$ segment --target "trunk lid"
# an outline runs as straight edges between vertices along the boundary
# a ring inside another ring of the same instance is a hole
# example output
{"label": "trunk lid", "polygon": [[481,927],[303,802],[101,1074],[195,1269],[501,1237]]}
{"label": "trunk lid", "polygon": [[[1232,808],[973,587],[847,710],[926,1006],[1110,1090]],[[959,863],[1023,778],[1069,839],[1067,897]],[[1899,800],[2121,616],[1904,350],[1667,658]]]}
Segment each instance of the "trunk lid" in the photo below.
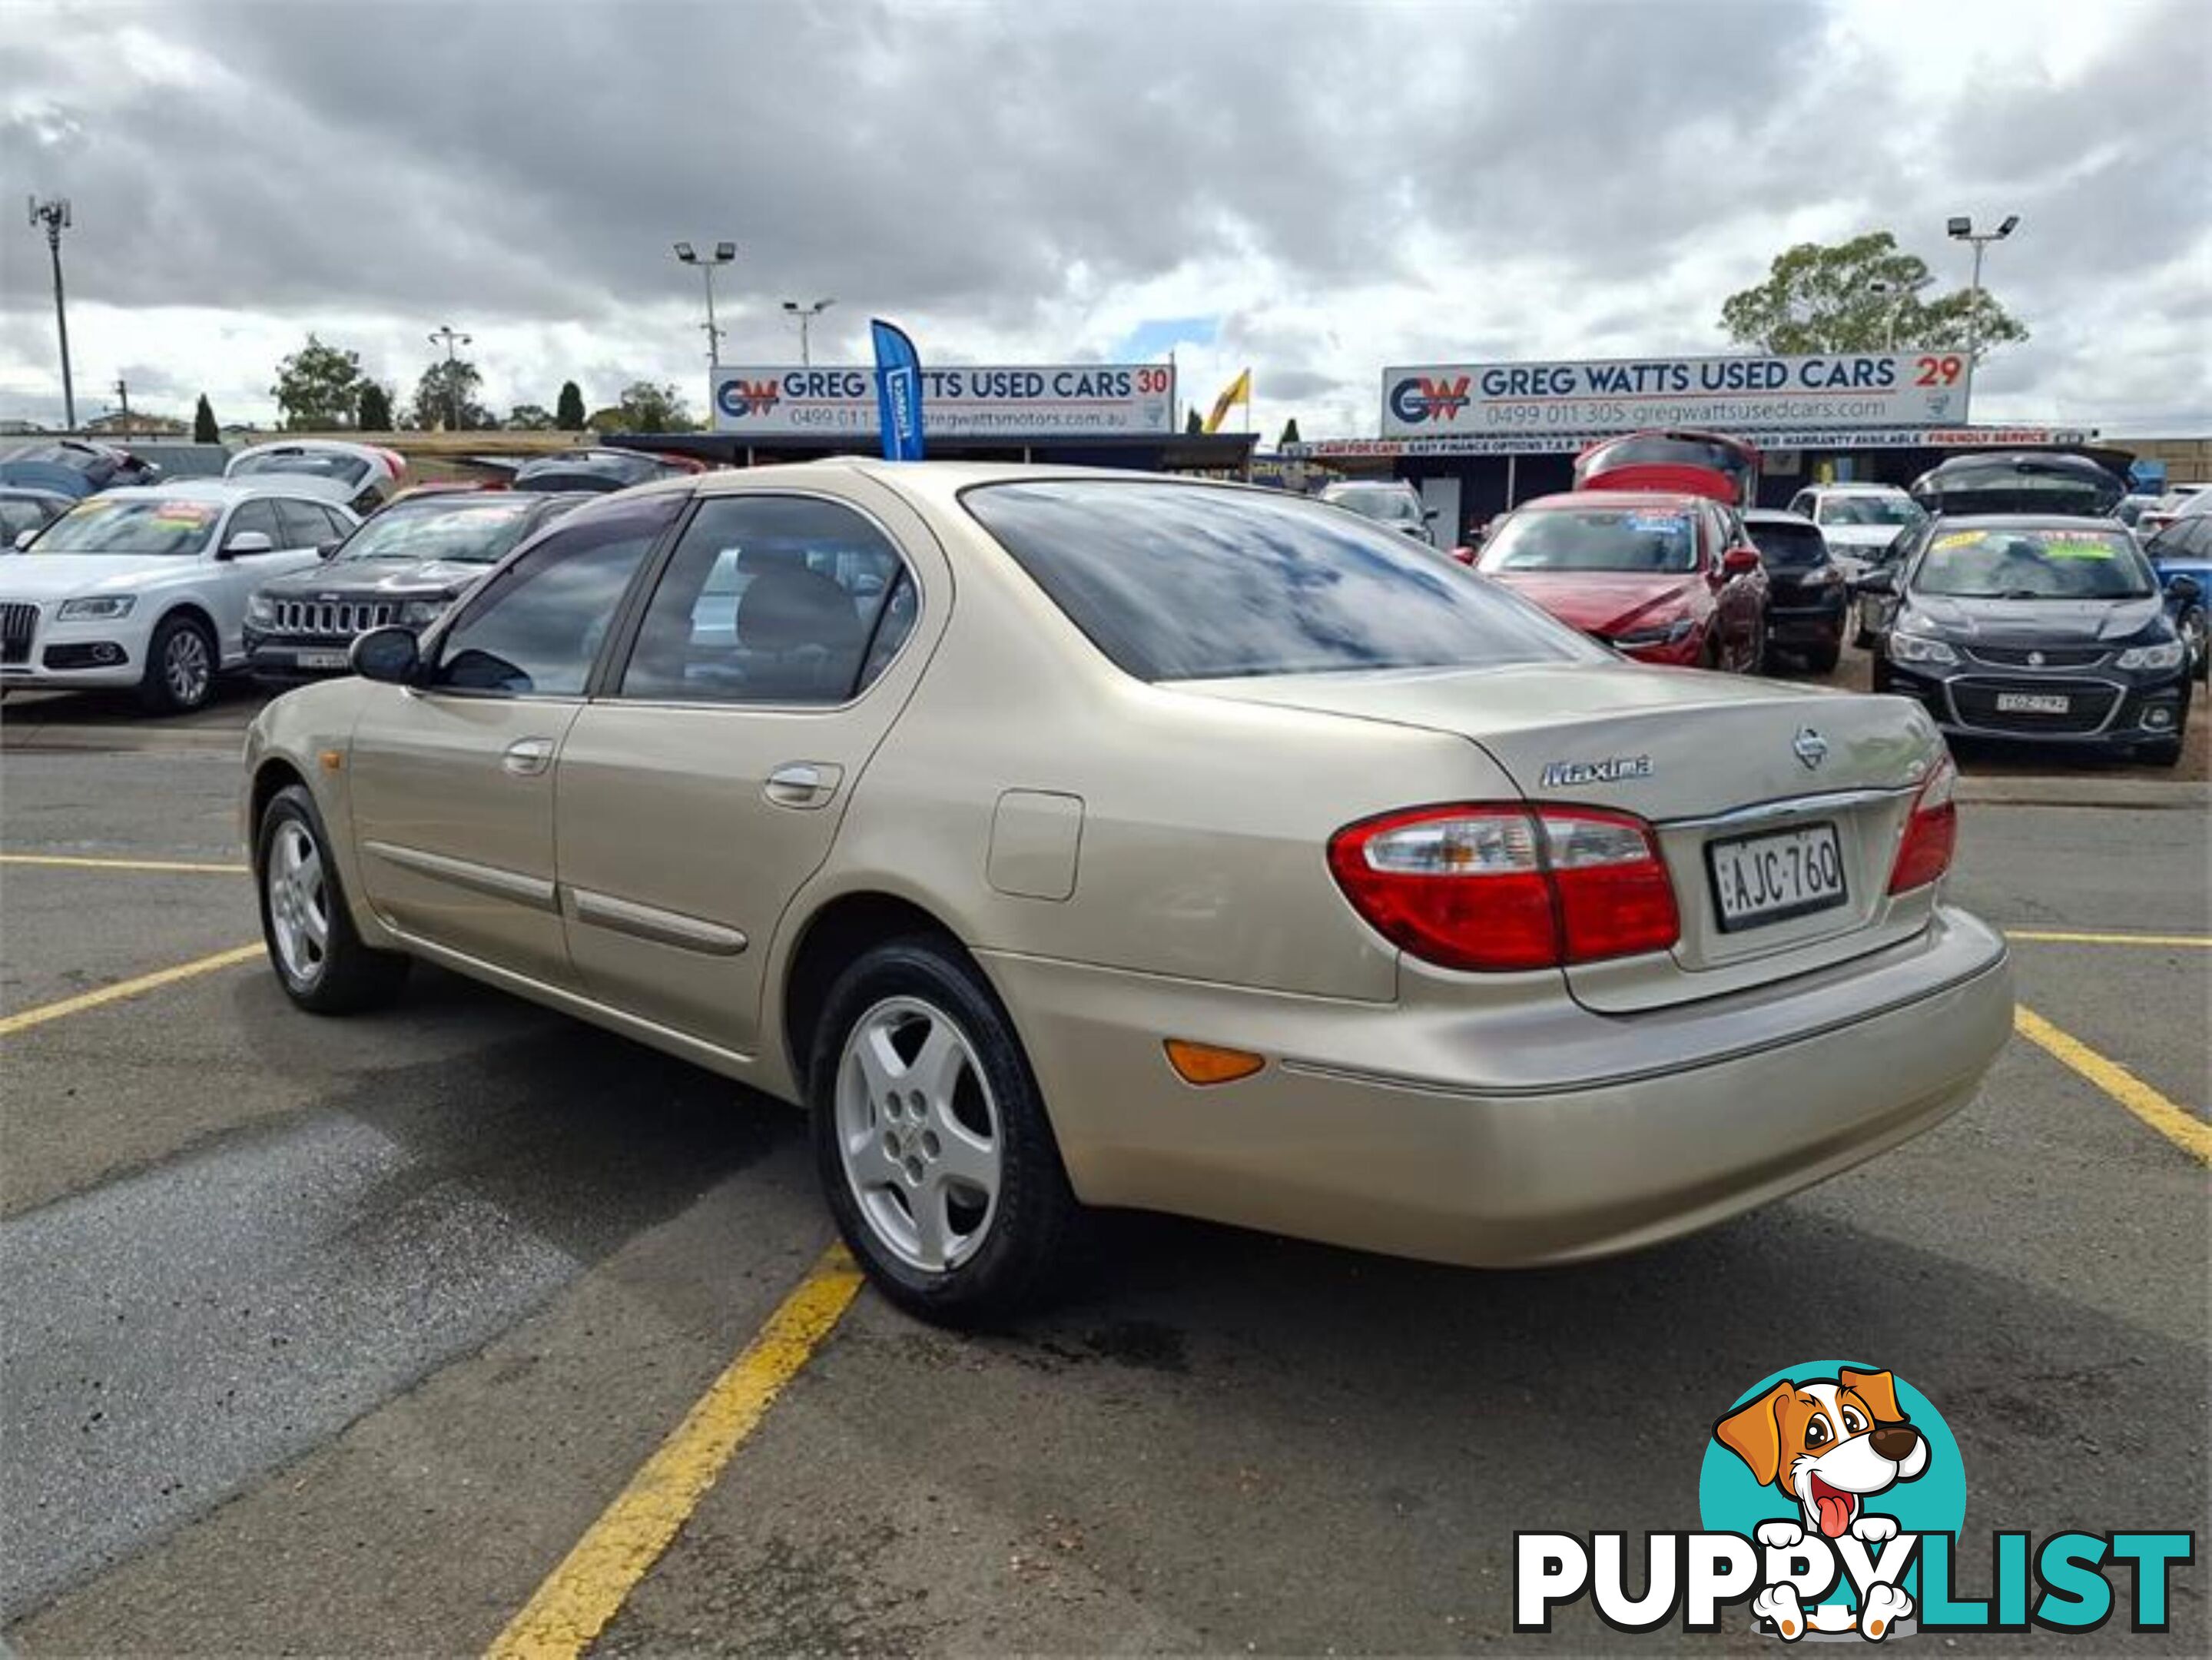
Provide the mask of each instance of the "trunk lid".
{"label": "trunk lid", "polygon": [[[1674,890],[1682,935],[1671,952],[1568,969],[1573,994],[1592,1008],[1624,1013],[1733,991],[1814,970],[1904,939],[1925,923],[1927,893],[1888,898],[1887,877],[1914,794],[1941,752],[1941,740],[1923,709],[1911,700],[1626,664],[1565,665],[1183,683],[1179,690],[1458,733],[1488,754],[1532,801],[1588,804],[1628,812],[1654,824]],[[1830,827],[1844,877],[1844,903],[1758,923],[1723,926],[1714,888],[1716,846]]]}

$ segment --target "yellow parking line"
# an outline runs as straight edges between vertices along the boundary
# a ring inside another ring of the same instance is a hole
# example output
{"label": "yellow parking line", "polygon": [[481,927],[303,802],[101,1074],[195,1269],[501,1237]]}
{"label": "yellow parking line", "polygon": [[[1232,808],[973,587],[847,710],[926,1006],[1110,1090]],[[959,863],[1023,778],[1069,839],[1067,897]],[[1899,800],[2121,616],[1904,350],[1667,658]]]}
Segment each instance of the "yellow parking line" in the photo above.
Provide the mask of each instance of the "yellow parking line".
{"label": "yellow parking line", "polygon": [[2212,1126],[2179,1106],[2123,1067],[2094,1050],[2026,1007],[2015,1006],[2015,1028],[2022,1035],[2117,1101],[2119,1104],[2203,1164],[2212,1164]]}
{"label": "yellow parking line", "polygon": [[168,873],[221,874],[231,875],[249,873],[247,866],[234,864],[20,854],[0,854],[0,865],[9,865]]}
{"label": "yellow parking line", "polygon": [[747,1347],[726,1368],[493,1642],[486,1660],[566,1660],[581,1654],[619,1611],[629,1593],[663,1554],[741,1444],[761,1422],[771,1403],[836,1324],[862,1285],[858,1268],[842,1247],[832,1246],[782,1302]]}
{"label": "yellow parking line", "polygon": [[155,972],[112,984],[66,999],[0,1017],[0,1037],[40,1025],[253,959],[262,954],[264,948],[259,943],[235,947]]}
{"label": "yellow parking line", "polygon": [[2007,929],[2007,939],[2023,942],[2155,947],[2212,949],[2212,935],[2087,933],[2018,930]]}

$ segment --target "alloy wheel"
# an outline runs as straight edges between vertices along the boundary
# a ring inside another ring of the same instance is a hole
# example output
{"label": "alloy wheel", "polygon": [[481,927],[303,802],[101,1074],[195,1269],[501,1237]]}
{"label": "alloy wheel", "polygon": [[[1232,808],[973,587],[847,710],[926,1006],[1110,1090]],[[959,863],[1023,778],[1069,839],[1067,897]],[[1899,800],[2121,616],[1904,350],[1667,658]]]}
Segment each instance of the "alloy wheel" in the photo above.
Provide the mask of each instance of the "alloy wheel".
{"label": "alloy wheel", "polygon": [[288,976],[302,985],[313,984],[322,974],[328,958],[331,932],[329,896],[319,849],[307,826],[296,819],[285,819],[276,830],[271,842],[264,879],[269,915],[278,954]]}
{"label": "alloy wheel", "polygon": [[162,672],[170,696],[179,707],[193,708],[205,699],[211,682],[212,663],[205,640],[195,627],[178,628],[168,638],[163,654]]}

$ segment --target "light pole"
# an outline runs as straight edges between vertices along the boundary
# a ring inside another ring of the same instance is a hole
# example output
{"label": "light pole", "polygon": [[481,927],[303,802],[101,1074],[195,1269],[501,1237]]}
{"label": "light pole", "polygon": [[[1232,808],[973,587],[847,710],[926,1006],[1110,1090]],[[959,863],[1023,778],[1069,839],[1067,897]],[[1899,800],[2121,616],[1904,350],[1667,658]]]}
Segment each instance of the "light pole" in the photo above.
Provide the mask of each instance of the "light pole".
{"label": "light pole", "polygon": [[802,366],[811,366],[810,336],[811,321],[836,302],[833,296],[816,300],[811,305],[804,306],[794,301],[786,300],[781,302],[783,310],[796,319],[799,324],[801,339]]}
{"label": "light pole", "polygon": [[1994,232],[1975,233],[1970,216],[1953,216],[1948,220],[1948,234],[1954,240],[1969,242],[1973,246],[1972,273],[1971,281],[1966,356],[1970,374],[1978,357],[1982,264],[1986,246],[2008,239],[2020,222],[2019,215],[2008,215]]}
{"label": "light pole", "polygon": [[447,396],[449,410],[449,430],[461,430],[459,397],[454,350],[456,344],[472,344],[472,337],[465,332],[456,332],[448,323],[428,336],[430,344],[445,344],[447,363],[448,368]]}
{"label": "light pole", "polygon": [[689,241],[678,241],[672,245],[678,261],[699,268],[704,279],[707,319],[705,329],[709,343],[708,355],[710,368],[720,362],[719,343],[722,334],[716,323],[714,312],[714,273],[716,268],[733,261],[738,252],[734,242],[726,240],[716,243],[710,254],[701,255]]}
{"label": "light pole", "polygon": [[62,231],[72,224],[71,205],[66,198],[58,198],[41,202],[33,195],[28,198],[28,221],[33,229],[43,228],[50,249],[64,404],[66,429],[74,431],[76,426],[66,322],[64,282],[60,251]]}
{"label": "light pole", "polygon": [[1893,353],[1896,348],[1897,319],[1905,301],[1932,279],[1923,277],[1913,282],[1897,282],[1884,278],[1872,278],[1866,283],[1864,290],[1867,294],[1888,301],[1885,308],[1885,351]]}

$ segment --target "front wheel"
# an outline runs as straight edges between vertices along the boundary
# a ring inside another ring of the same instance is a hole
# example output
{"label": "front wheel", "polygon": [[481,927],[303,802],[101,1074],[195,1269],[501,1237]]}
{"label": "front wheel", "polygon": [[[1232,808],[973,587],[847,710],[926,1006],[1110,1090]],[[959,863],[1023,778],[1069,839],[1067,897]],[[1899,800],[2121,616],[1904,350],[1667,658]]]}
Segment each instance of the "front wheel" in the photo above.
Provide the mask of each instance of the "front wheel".
{"label": "front wheel", "polygon": [[2188,660],[2191,673],[2199,680],[2208,679],[2208,662],[2212,660],[2212,641],[2208,641],[2208,627],[2206,611],[2198,606],[2185,612],[2178,621],[2178,629],[2189,654]]}
{"label": "front wheel", "polygon": [[1000,1323],[1046,1300],[1076,1256],[1082,1221],[1033,1075],[1009,1019],[977,971],[951,946],[922,937],[881,944],[853,962],[833,987],[817,1029],[808,1079],[812,1129],[820,1181],[843,1238],[877,1286],[895,1304],[931,1322],[964,1326]]}
{"label": "front wheel", "polygon": [[301,1007],[319,1013],[344,1013],[380,1006],[392,1000],[403,988],[411,961],[405,955],[373,950],[362,941],[350,920],[325,830],[312,797],[304,787],[295,784],[279,791],[264,812],[257,835],[256,857],[264,940],[272,965],[288,996]]}
{"label": "front wheel", "polygon": [[216,643],[210,631],[193,617],[173,614],[161,620],[151,636],[144,670],[138,689],[139,701],[149,712],[166,714],[188,713],[204,707],[213,696],[218,659]]}

